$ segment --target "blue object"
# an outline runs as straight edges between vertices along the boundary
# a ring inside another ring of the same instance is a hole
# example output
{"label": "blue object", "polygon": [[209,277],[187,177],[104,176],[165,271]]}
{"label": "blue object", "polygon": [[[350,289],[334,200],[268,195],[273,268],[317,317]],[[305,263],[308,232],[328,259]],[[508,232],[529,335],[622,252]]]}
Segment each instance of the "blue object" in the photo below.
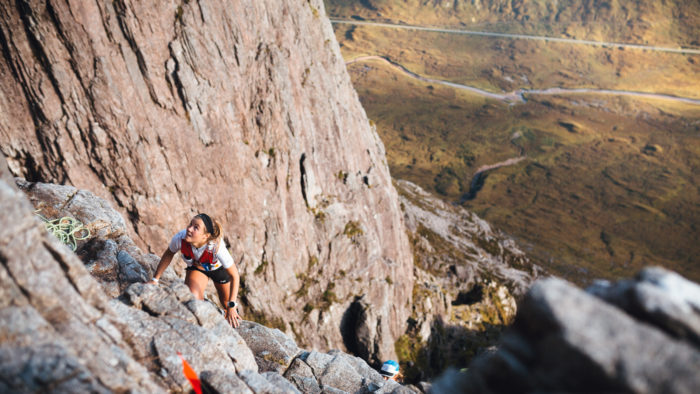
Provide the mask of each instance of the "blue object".
{"label": "blue object", "polygon": [[382,365],[380,373],[384,376],[390,377],[394,377],[399,371],[399,365],[396,361],[392,360],[388,360]]}

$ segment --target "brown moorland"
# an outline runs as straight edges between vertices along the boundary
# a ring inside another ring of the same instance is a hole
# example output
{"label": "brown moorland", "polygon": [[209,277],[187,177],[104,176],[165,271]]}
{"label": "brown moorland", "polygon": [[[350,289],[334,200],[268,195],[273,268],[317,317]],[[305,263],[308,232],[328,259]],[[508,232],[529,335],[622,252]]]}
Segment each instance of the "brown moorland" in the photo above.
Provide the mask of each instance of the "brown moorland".
{"label": "brown moorland", "polygon": [[[540,264],[560,275],[583,284],[596,277],[615,278],[630,275],[646,264],[658,264],[675,270],[695,280],[700,280],[700,268],[694,260],[700,253],[700,105],[667,100],[600,94],[525,95],[526,102],[510,103],[486,98],[461,89],[414,79],[383,61],[367,60],[348,65],[351,76],[369,117],[375,122],[385,144],[393,176],[412,181],[470,209],[516,238]],[[700,56],[646,50],[458,35],[363,26],[336,25],[336,34],[347,61],[365,55],[381,56],[425,77],[469,85],[494,92],[557,87],[626,90],[700,99]],[[547,33],[553,23],[565,27],[567,15],[573,19],[563,33],[574,38],[646,43],[667,46],[694,46],[700,6],[671,1],[662,6],[650,1],[629,3],[622,15],[623,2],[611,2],[595,12],[565,7],[547,27],[530,26],[510,14],[481,11],[480,20],[511,22],[527,33]],[[341,8],[343,2],[328,0],[330,16],[357,17],[425,24],[440,21],[438,9],[424,6],[410,17],[390,13],[416,2],[365,1]],[[488,171],[473,185],[473,178],[479,167],[525,156],[523,161]],[[546,19],[530,2],[529,22]],[[442,25],[466,23],[460,13]]]}

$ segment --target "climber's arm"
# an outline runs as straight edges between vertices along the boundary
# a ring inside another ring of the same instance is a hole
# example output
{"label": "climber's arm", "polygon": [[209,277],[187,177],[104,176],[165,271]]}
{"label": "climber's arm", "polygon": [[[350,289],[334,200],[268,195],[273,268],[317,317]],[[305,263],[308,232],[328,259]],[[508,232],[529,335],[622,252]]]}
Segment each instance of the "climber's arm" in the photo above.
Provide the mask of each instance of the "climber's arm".
{"label": "climber's arm", "polygon": [[166,249],[162,256],[155,273],[152,280],[147,283],[153,284],[157,284],[161,276],[165,270],[169,265],[175,253],[166,248]]}

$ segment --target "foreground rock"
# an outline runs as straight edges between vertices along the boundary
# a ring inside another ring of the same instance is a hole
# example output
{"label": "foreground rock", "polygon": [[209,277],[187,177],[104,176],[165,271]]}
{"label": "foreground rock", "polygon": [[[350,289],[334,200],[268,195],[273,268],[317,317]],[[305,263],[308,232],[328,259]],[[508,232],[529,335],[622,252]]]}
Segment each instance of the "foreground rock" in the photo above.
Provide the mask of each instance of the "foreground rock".
{"label": "foreground rock", "polygon": [[700,286],[673,273],[659,268],[649,268],[640,273],[637,279],[612,284],[600,282],[585,292],[562,280],[553,278],[537,282],[524,298],[512,329],[504,336],[499,350],[474,361],[466,373],[452,372],[433,385],[433,392],[449,392],[455,390],[466,392],[534,392],[538,391],[573,392],[696,393],[700,391],[700,346],[697,341],[700,315]]}
{"label": "foreground rock", "polygon": [[[305,344],[319,349],[342,348],[345,342],[338,326],[357,294],[357,283],[361,283],[375,316],[387,316],[372,342],[380,345],[366,351],[379,360],[393,355],[393,340],[404,331],[412,285],[410,249],[380,139],[372,129],[353,88],[322,0],[296,1],[261,0],[149,2],[122,0],[91,2],[0,2],[0,41],[4,43],[0,66],[0,96],[6,98],[0,108],[0,148],[14,175],[31,181],[64,184],[91,191],[109,202],[124,216],[126,232],[143,251],[162,254],[169,238],[200,210],[221,219],[240,270],[246,275],[245,311],[275,322],[286,332],[296,331]],[[128,282],[143,275],[124,254],[115,263],[97,255],[95,271],[117,264]]]}
{"label": "foreground rock", "polygon": [[[89,272],[98,280],[109,297],[117,297],[130,283],[145,282],[152,277],[153,269],[160,259],[155,255],[144,253],[135,244],[127,234],[127,227],[121,215],[105,200],[85,190],[79,190],[72,186],[30,182],[17,178],[15,183],[27,196],[36,210],[36,215],[46,222],[63,218],[74,218],[88,230],[90,235],[87,239],[77,240],[75,253],[79,255]],[[166,279],[173,279],[177,277],[171,268],[166,273]],[[173,267],[179,267],[178,262],[174,262]]]}
{"label": "foreground rock", "polygon": [[[103,286],[92,276],[78,256],[47,232],[24,193],[10,182],[0,160],[0,209],[5,213],[0,220],[0,236],[7,242],[0,243],[0,344],[0,392],[187,392],[192,388],[182,373],[181,354],[199,374],[202,383],[217,392],[280,393],[310,392],[405,392],[406,388],[394,383],[387,383],[361,359],[336,351],[321,353],[298,348],[294,340],[280,331],[247,321],[237,330],[229,326],[216,306],[209,301],[197,301],[179,278],[164,279],[161,285],[150,285],[116,278],[115,286],[104,286],[103,271],[94,273]],[[34,202],[42,201],[47,211],[57,201],[64,201],[63,192],[68,190],[74,196],[62,209],[78,206],[92,207],[86,211],[75,209],[96,236],[82,244],[81,249],[92,243],[98,255],[119,261],[120,248],[134,248],[134,256],[145,255],[125,239],[107,247],[110,237],[122,238],[120,222],[110,219],[109,210],[101,211],[101,200],[86,192],[47,185],[29,185],[21,181],[21,185],[29,188]],[[125,289],[117,299],[107,296],[115,287]],[[134,269],[147,271],[148,267],[133,259]],[[121,266],[114,264],[108,269],[119,272]]]}

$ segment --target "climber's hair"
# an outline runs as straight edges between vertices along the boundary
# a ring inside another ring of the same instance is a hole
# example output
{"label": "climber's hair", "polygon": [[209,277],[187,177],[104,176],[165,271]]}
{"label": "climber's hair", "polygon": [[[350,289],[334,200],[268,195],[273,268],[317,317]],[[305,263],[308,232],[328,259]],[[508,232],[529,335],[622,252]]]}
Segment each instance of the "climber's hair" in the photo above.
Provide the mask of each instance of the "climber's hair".
{"label": "climber's hair", "polygon": [[213,219],[208,215],[204,213],[200,213],[194,217],[200,218],[204,224],[206,230],[210,235],[210,240],[218,243],[223,237],[223,232],[221,224],[217,220]]}

